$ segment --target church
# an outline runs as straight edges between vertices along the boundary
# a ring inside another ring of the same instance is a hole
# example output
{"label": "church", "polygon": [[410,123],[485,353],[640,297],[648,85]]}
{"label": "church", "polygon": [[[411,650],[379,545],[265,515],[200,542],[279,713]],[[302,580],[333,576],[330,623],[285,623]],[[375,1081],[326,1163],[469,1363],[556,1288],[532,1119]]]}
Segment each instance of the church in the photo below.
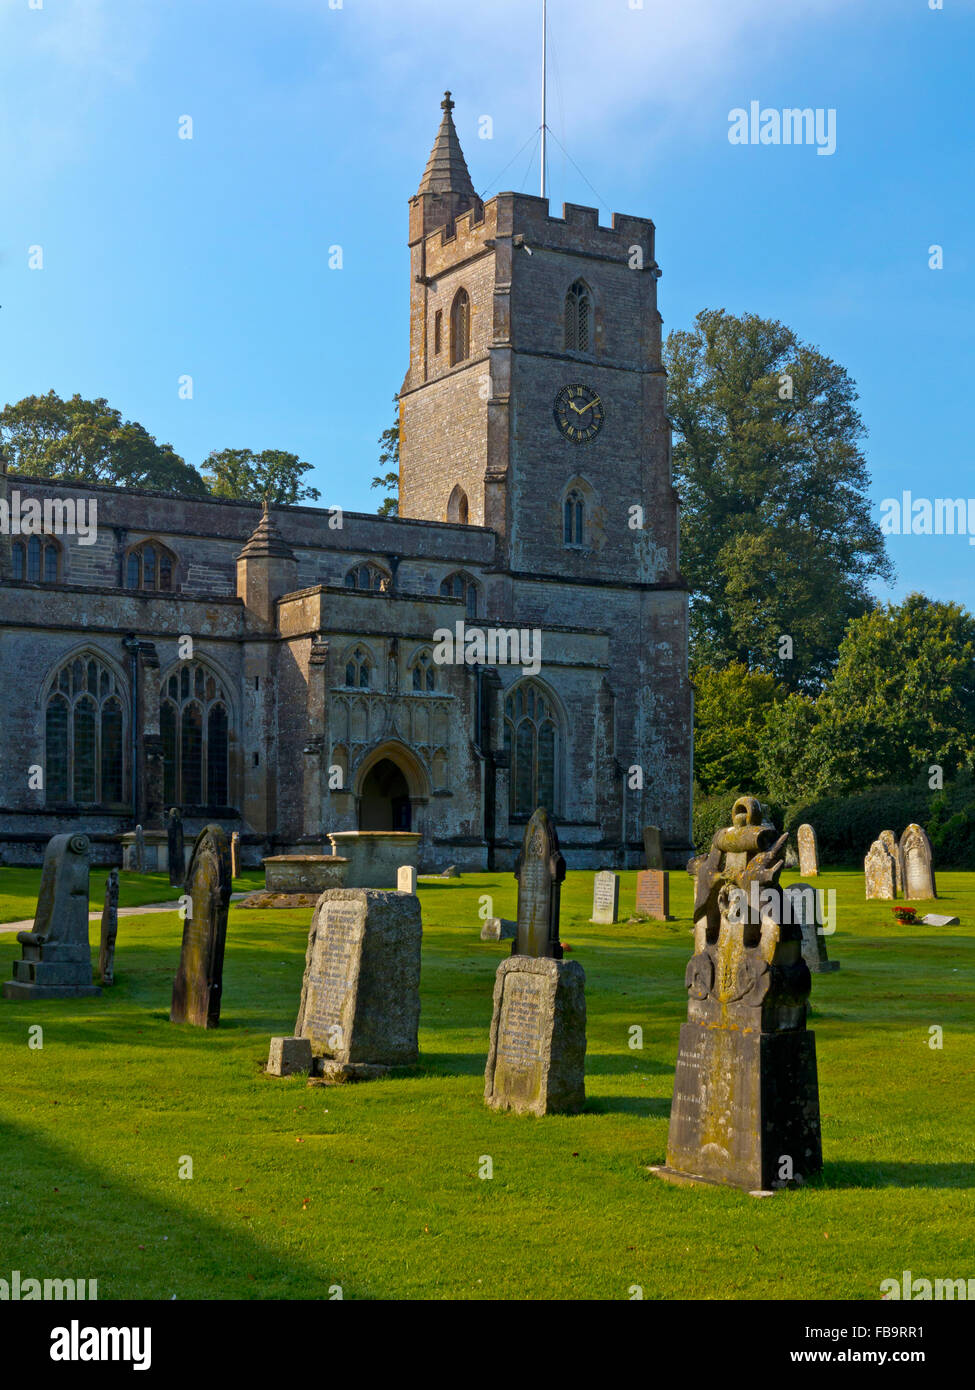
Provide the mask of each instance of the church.
{"label": "church", "polygon": [[660,826],[669,863],[682,863],[691,849],[692,695],[687,669],[688,595],[678,555],[678,500],[672,482],[653,222],[619,213],[604,227],[595,209],[568,204],[554,217],[545,198],[504,192],[482,203],[470,178],[446,95],[434,145],[409,211],[409,362],[401,393],[398,517],[170,496],[1,474],[0,500],[36,498],[63,517],[68,505],[97,501],[97,532],[0,536],[0,853],[7,864],[37,864],[51,835],[77,829],[91,836],[95,862],[120,863],[120,836],[136,826],[162,827],[168,807],[180,807],[189,833],[212,821],[239,832],[245,865],[271,854],[327,852],[329,831],[398,829],[420,833],[419,870],[511,868],[533,809],[543,805],[554,818],[569,869],[640,865],[644,825]]}

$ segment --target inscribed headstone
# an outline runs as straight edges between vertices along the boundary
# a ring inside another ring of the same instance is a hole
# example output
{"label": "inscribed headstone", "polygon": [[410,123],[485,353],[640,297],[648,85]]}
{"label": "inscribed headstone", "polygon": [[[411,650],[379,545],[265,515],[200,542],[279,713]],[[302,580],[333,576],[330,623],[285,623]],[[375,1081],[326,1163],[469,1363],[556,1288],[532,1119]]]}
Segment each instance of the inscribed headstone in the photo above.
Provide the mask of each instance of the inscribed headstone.
{"label": "inscribed headstone", "polygon": [[839,963],[829,960],[826,946],[825,923],[822,893],[811,885],[799,882],[788,887],[783,892],[784,910],[800,928],[802,940],[802,956],[812,973],[828,973],[839,969]]}
{"label": "inscribed headstone", "polygon": [[109,986],[114,983],[114,957],[118,926],[118,913],[119,885],[118,870],[113,868],[107,876],[100,930],[99,974],[103,985]]}
{"label": "inscribed headstone", "polygon": [[665,866],[661,830],[655,826],[646,826],[643,831],[643,838],[645,861],[645,868],[662,870]]}
{"label": "inscribed headstone", "polygon": [[669,872],[665,870],[646,870],[636,872],[636,913],[662,921],[669,920]]}
{"label": "inscribed headstone", "polygon": [[565,875],[565,861],[559,849],[557,833],[544,808],[538,808],[528,822],[514,872],[518,880],[517,935],[513,943],[512,953],[526,956],[563,958],[559,935],[560,887]]}
{"label": "inscribed headstone", "polygon": [[601,871],[595,874],[593,896],[592,921],[601,924],[611,924],[616,922],[618,917],[619,883],[618,875],[611,871]]}
{"label": "inscribed headstone", "polygon": [[211,824],[204,828],[196,838],[186,878],[185,893],[191,900],[184,922],[180,961],[174,982],[170,1018],[173,1023],[187,1022],[205,1028],[218,1027],[221,1007],[223,963],[231,885],[230,853],[227,835],[220,826]]}
{"label": "inscribed headstone", "polygon": [[895,878],[895,891],[897,896],[903,896],[904,892],[903,869],[903,857],[896,836],[892,830],[883,830],[878,838],[881,843],[885,846],[894,862]]}
{"label": "inscribed headstone", "polygon": [[584,1073],[586,1040],[585,975],[579,962],[517,955],[502,961],[496,975],[492,1024],[485,1080],[485,1103],[493,1108],[540,1115],[551,1113],[578,1113],[585,1103]]}
{"label": "inscribed headstone", "polygon": [[397,873],[397,891],[406,893],[415,894],[417,885],[417,870],[415,866],[407,865],[399,867]]}
{"label": "inscribed headstone", "polygon": [[46,846],[33,929],[17,933],[17,940],[22,948],[22,958],[13,962],[13,978],[3,985],[3,996],[14,999],[69,998],[101,994],[100,988],[93,984],[88,922],[89,890],[90,839],[84,834],[62,834],[53,837]]}
{"label": "inscribed headstone", "polygon": [[907,827],[900,839],[899,848],[903,863],[904,897],[909,900],[924,900],[937,898],[931,843],[921,825],[914,823]]}
{"label": "inscribed headstone", "polygon": [[295,1036],[309,1039],[315,1060],[314,1072],[332,1081],[364,1079],[385,1073],[392,1066],[413,1065],[418,1059],[419,990],[422,930],[419,898],[397,891],[346,888],[326,890],[319,899],[311,925]]}
{"label": "inscribed headstone", "polygon": [[881,841],[877,840],[871,845],[864,862],[865,884],[865,894],[867,900],[893,900],[896,895],[895,859]]}
{"label": "inscribed headstone", "polygon": [[517,934],[517,923],[508,919],[493,917],[487,919],[481,929],[480,937],[481,941],[491,941],[514,940]]}
{"label": "inscribed headstone", "polygon": [[819,875],[819,864],[818,841],[814,828],[808,824],[799,825],[797,837],[799,864],[799,870],[803,877],[814,877]]}

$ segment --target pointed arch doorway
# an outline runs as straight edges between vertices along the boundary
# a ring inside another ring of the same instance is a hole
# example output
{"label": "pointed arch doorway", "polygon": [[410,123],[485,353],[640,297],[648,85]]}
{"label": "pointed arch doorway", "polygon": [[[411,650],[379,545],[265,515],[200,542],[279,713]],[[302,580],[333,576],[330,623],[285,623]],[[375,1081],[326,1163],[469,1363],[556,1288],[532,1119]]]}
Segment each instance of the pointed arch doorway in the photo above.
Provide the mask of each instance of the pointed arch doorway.
{"label": "pointed arch doorway", "polygon": [[412,809],[409,785],[403,771],[392,759],[385,757],[374,763],[363,778],[358,804],[358,829],[373,831],[410,831],[412,827]]}

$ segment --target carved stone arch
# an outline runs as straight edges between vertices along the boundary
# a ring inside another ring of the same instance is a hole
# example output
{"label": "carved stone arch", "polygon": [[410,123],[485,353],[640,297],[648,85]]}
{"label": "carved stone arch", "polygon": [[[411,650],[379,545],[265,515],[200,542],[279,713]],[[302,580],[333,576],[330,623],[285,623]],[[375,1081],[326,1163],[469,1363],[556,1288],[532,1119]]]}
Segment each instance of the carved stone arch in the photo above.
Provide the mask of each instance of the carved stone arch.
{"label": "carved stone arch", "polygon": [[170,544],[151,533],[127,544],[121,557],[121,588],[143,592],[176,593],[180,592],[185,576],[186,567]]}
{"label": "carved stone arch", "polygon": [[468,525],[470,509],[467,493],[460,484],[456,484],[452,490],[447,502],[445,520],[459,524]]}
{"label": "carved stone arch", "polygon": [[356,767],[353,780],[356,802],[356,816],[360,829],[397,829],[416,830],[416,810],[427,802],[432,792],[430,777],[426,766],[417,753],[400,739],[384,739],[361,757]]}
{"label": "carved stone arch", "polygon": [[126,717],[131,699],[128,673],[125,667],[112,655],[88,641],[84,641],[61,655],[50,665],[37,693],[37,707],[43,710],[60,672],[64,667],[78,659],[85,661],[91,658],[99,662],[111,672],[124,696]]}

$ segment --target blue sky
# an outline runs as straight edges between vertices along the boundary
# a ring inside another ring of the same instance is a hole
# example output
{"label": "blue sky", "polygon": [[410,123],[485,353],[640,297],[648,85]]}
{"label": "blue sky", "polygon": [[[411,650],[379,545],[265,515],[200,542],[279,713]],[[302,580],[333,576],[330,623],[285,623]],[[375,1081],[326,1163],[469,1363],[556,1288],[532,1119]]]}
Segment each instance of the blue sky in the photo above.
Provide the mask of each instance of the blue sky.
{"label": "blue sky", "polygon": [[[437,0],[75,0],[0,1],[0,398],[50,390],[104,397],[198,466],[214,447],[289,448],[313,464],[323,504],[373,511],[377,442],[407,365],[407,210],[437,129],[443,88],[453,89],[457,127],[478,190],[538,189],[531,142],[538,125],[540,2],[508,0],[465,6]],[[823,0],[550,0],[550,126],[584,176],[551,143],[550,192],[554,206],[569,200],[655,219],[665,328],[686,327],[704,306],[776,316],[847,367],[859,386],[875,505],[907,488],[917,497],[975,496],[970,430],[975,120],[971,93],[975,0]],[[884,598],[917,589],[975,607],[975,550],[963,536],[890,537],[897,579]],[[755,99],[765,107],[836,108],[837,150],[828,157],[807,146],[730,145],[728,112]],[[28,247],[43,246],[44,270],[28,270]],[[930,270],[928,247],[943,246],[944,269]],[[181,375],[193,375],[193,400],[178,398]],[[178,139],[180,117],[193,117],[193,140]],[[329,248],[338,245],[344,265],[329,269]],[[478,138],[488,115],[494,138]]]}

